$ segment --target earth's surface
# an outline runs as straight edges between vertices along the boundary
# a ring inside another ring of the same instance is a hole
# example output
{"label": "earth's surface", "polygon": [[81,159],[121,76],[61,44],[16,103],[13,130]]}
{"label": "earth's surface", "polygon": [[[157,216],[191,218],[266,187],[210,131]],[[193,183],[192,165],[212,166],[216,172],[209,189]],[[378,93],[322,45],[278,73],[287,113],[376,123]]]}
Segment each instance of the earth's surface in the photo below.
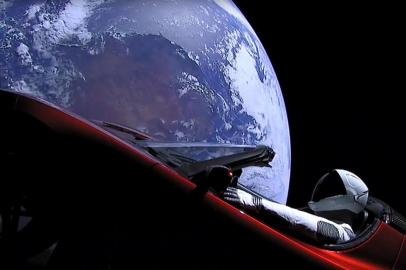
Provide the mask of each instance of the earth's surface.
{"label": "earth's surface", "polygon": [[231,1],[223,0],[166,1],[162,0],[128,1],[109,0],[19,1],[0,0],[0,87],[32,95],[46,100],[88,119],[97,119],[126,125],[143,131],[161,140],[188,142],[214,142],[240,144],[263,144],[271,146],[277,152],[271,168],[252,168],[244,172],[241,182],[267,197],[285,204],[289,188],[290,168],[290,137],[285,105],[277,78],[266,52],[254,31],[239,10]]}

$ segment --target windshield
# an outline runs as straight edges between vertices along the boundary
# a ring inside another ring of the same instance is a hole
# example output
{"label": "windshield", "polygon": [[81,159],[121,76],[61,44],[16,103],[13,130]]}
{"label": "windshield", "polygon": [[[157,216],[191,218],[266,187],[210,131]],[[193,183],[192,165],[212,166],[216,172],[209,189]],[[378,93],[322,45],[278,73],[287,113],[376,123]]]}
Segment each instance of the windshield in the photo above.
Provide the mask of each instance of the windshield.
{"label": "windshield", "polygon": [[146,142],[142,142],[138,143],[145,148],[153,149],[160,152],[165,153],[183,160],[188,159],[188,162],[194,162],[205,161],[213,159],[231,155],[245,152],[255,148],[255,145],[244,145],[216,144],[194,143],[168,143]]}
{"label": "windshield", "polygon": [[[245,181],[240,181],[239,176],[244,175],[242,179],[246,178],[245,169],[252,168],[258,168],[271,167],[270,164],[274,157],[275,153],[272,148],[265,146],[218,144],[186,143],[166,143],[141,141],[137,144],[142,147],[157,158],[166,164],[172,167],[177,171],[192,180],[199,175],[206,172],[209,167],[216,166],[224,166],[232,170],[239,184],[246,188],[250,188]],[[261,180],[260,175],[257,179]],[[271,181],[271,179],[266,180]]]}
{"label": "windshield", "polygon": [[265,146],[211,143],[197,143],[161,142],[155,141],[146,134],[138,130],[114,123],[99,121],[91,121],[94,123],[124,140],[143,150],[186,177],[190,179],[195,175],[200,173],[210,166],[221,165],[231,167],[239,175],[238,184],[243,187],[259,194],[269,199],[275,199],[270,195],[272,190],[282,189],[278,184],[280,181],[271,169],[275,162],[273,159],[275,154],[272,148]]}

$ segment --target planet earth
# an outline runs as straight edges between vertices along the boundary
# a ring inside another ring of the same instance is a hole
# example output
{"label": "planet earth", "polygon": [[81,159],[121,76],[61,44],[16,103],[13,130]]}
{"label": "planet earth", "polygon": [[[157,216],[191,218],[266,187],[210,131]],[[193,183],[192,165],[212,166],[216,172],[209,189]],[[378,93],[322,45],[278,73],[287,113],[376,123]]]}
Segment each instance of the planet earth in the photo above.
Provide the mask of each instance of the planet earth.
{"label": "planet earth", "polygon": [[20,1],[0,0],[0,88],[32,95],[45,100],[87,119],[94,119],[121,124],[146,132],[161,141],[218,143],[246,145],[269,145],[277,153],[269,168],[251,168],[244,170],[240,183],[270,199],[282,203],[286,203],[289,187],[291,160],[289,127],[284,100],[275,72],[268,56],[256,33],[235,4],[227,0],[138,0],[134,1],[102,0],[72,0],[56,1],[34,0]]}

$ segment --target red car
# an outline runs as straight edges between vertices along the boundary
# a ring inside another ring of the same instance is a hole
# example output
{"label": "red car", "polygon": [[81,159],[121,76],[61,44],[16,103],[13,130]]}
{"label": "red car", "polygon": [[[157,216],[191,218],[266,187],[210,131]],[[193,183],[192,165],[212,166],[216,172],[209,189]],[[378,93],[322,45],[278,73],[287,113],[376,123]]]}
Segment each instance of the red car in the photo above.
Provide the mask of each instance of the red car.
{"label": "red car", "polygon": [[383,202],[372,198],[363,228],[354,240],[338,245],[323,245],[310,242],[277,223],[242,211],[221,199],[221,193],[227,186],[236,185],[249,192],[254,192],[238,183],[238,178],[244,168],[251,166],[269,166],[275,153],[267,146],[251,146],[157,142],[146,134],[130,128],[100,121],[89,121],[36,98],[1,90],[0,95],[1,138],[0,143],[1,174],[0,189],[0,263],[28,267],[45,264],[58,269],[114,269],[157,268],[196,269],[287,268],[293,266],[303,269],[406,269],[405,221]]}

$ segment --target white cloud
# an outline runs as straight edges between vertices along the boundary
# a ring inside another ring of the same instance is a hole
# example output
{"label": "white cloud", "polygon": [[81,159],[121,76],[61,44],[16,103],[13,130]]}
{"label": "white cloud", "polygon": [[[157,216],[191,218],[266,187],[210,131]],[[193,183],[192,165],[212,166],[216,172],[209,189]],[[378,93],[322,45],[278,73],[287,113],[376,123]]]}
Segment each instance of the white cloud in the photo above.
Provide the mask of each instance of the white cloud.
{"label": "white cloud", "polygon": [[35,4],[31,6],[30,6],[26,12],[27,20],[31,20],[35,18],[37,13],[39,12],[41,8],[44,4]]}
{"label": "white cloud", "polygon": [[222,8],[228,13],[239,20],[242,23],[251,31],[254,32],[251,26],[247,20],[244,16],[234,4],[229,0],[214,0],[215,3]]}
{"label": "white cloud", "polygon": [[46,53],[47,49],[50,45],[59,44],[69,40],[70,42],[75,38],[81,43],[76,45],[85,44],[89,42],[92,36],[87,27],[87,20],[95,8],[103,2],[101,1],[72,0],[65,5],[65,7],[56,15],[45,12],[40,13],[40,8],[32,6],[27,10],[28,19],[33,16],[37,15],[40,23],[33,26],[34,32],[34,48],[42,52]]}
{"label": "white cloud", "polygon": [[30,65],[32,64],[32,60],[31,55],[30,55],[28,46],[23,43],[19,43],[21,44],[16,48],[16,51],[20,58],[22,64],[25,65]]}
{"label": "white cloud", "polygon": [[[232,42],[235,37],[227,39],[232,43],[226,43],[225,48],[228,54],[229,65],[224,67],[226,76],[232,92],[232,99],[236,105],[241,105],[242,111],[253,117],[255,121],[247,127],[247,131],[256,138],[254,139],[259,143],[271,146],[277,154],[272,163],[273,169],[266,169],[252,168],[240,179],[243,184],[248,186],[268,197],[286,204],[287,192],[289,184],[290,158],[290,150],[289,148],[290,140],[283,99],[279,85],[271,64],[266,54],[260,46],[253,46],[255,41],[251,39],[236,45]],[[257,68],[259,64],[265,73],[265,77],[261,80]],[[258,47],[260,52],[253,51]],[[258,55],[261,63],[257,62]]]}

